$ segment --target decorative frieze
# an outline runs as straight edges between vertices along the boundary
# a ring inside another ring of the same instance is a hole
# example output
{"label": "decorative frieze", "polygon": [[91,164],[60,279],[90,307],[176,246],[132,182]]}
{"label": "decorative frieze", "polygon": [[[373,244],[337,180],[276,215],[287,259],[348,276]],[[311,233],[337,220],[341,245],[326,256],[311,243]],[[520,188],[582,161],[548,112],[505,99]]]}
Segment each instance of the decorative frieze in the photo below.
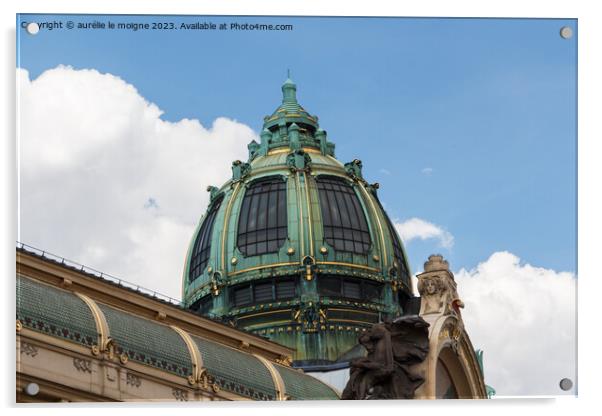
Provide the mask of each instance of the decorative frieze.
{"label": "decorative frieze", "polygon": [[188,401],[188,392],[181,389],[176,388],[172,388],[172,393],[175,399],[179,401]]}
{"label": "decorative frieze", "polygon": [[91,360],[84,359],[80,358],[74,358],[73,360],[73,364],[75,368],[79,371],[86,373],[92,373],[92,364]]}
{"label": "decorative frieze", "polygon": [[105,371],[107,380],[110,382],[116,382],[118,377],[118,373],[117,369],[110,367],[105,367]]}
{"label": "decorative frieze", "polygon": [[141,378],[136,375],[131,373],[127,373],[126,378],[126,384],[138,388],[141,386],[142,382]]}
{"label": "decorative frieze", "polygon": [[20,353],[28,356],[35,357],[38,353],[38,348],[33,345],[25,342],[21,342]]}

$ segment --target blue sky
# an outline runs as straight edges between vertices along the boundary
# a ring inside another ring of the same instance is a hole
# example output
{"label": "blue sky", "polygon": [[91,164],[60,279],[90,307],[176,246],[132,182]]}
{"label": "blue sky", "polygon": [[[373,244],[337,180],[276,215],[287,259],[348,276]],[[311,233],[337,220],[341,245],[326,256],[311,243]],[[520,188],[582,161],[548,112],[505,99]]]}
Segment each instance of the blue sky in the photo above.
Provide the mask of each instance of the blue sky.
{"label": "blue sky", "polygon": [[[22,16],[24,21],[78,21],[151,22],[248,22],[294,24],[293,32],[201,31],[52,30],[31,36],[19,29],[18,65],[29,71],[31,79],[60,64],[111,73],[134,85],[141,95],[164,110],[163,120],[198,119],[205,126],[221,115],[232,118],[258,131],[264,115],[271,113],[280,101],[280,86],[289,67],[298,86],[298,98],[307,110],[320,116],[320,123],[337,146],[337,157],[343,161],[361,158],[368,180],[381,182],[380,196],[393,219],[422,218],[443,227],[455,237],[452,249],[437,247],[434,241],[413,240],[407,247],[413,270],[420,270],[428,254],[437,250],[449,258],[454,268],[472,267],[495,251],[508,250],[532,265],[575,272],[576,263],[576,20],[486,19],[203,17],[103,16]],[[572,26],[575,36],[567,41],[559,36],[560,27]]]}

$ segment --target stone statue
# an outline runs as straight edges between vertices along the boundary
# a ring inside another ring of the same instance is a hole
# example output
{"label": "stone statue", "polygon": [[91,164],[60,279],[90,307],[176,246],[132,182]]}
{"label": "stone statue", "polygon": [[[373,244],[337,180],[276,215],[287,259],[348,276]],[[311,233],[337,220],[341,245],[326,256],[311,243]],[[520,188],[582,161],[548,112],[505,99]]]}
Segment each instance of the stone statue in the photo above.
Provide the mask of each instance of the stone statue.
{"label": "stone statue", "polygon": [[428,354],[428,328],[429,324],[417,315],[399,317],[395,321],[374,324],[370,330],[362,334],[359,338],[359,343],[364,346],[367,351],[367,356],[354,359],[351,363],[350,378],[342,394],[342,399],[352,400],[375,399],[408,399],[413,398],[415,390],[424,382],[424,377],[412,371],[412,366],[422,362]]}

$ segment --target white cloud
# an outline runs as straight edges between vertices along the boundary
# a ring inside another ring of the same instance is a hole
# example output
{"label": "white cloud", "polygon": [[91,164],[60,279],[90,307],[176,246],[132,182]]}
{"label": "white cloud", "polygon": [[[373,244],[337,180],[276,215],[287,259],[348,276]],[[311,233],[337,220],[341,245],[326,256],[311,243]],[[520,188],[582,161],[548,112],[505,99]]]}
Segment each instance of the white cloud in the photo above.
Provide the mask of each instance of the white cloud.
{"label": "white cloud", "polygon": [[560,379],[567,377],[575,382],[576,364],[576,278],[572,273],[556,271],[522,264],[517,256],[508,252],[496,252],[473,270],[462,269],[454,274],[459,294],[466,306],[463,312],[463,319],[474,347],[484,349],[485,382],[495,388],[499,396],[530,395],[557,395],[565,393],[558,387]]}
{"label": "white cloud", "polygon": [[380,168],[382,169],[379,169],[379,172],[386,175],[390,176],[391,174],[392,173],[388,170],[384,168]]}
{"label": "white cloud", "polygon": [[36,80],[30,80],[27,71],[18,69],[20,178],[20,240],[172,296],[180,298],[181,272],[187,247],[195,226],[208,202],[207,185],[220,185],[231,175],[230,166],[233,160],[247,158],[246,144],[257,137],[248,126],[225,118],[217,118],[208,129],[193,119],[183,119],[175,123],[162,120],[160,107],[146,101],[134,87],[114,75],[60,66],[42,73]]}
{"label": "white cloud", "polygon": [[428,239],[436,239],[442,247],[449,249],[453,247],[454,241],[453,235],[438,225],[434,224],[419,218],[414,217],[403,222],[396,221],[394,225],[403,240],[406,244],[415,239],[427,240]]}
{"label": "white cloud", "polygon": [[433,172],[433,168],[429,167],[426,167],[421,170],[421,172],[425,175],[430,176]]}

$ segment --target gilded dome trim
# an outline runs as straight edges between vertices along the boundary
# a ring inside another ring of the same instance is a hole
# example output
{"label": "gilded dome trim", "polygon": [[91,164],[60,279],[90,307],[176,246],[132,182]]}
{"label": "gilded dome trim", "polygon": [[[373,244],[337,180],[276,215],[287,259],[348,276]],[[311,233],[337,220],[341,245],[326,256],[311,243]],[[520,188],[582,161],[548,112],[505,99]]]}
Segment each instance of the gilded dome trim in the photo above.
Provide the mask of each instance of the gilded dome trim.
{"label": "gilded dome trim", "polygon": [[[300,254],[300,259],[303,259],[305,256],[305,245],[304,232],[303,209],[303,205],[301,202],[301,195],[300,186],[299,173],[295,172],[295,184],[296,196],[298,203],[297,203],[299,215],[299,232]],[[302,264],[302,261],[299,262]]]}
{"label": "gilded dome trim", "polygon": [[313,257],[315,256],[314,249],[313,228],[313,224],[311,210],[311,202],[309,192],[309,183],[307,179],[305,172],[302,172],[304,180],[305,186],[304,185],[305,191],[306,201],[308,213],[308,232],[309,234],[310,256]]}
{"label": "gilded dome trim", "polygon": [[365,188],[363,183],[359,182],[358,186],[363,192],[365,196],[366,200],[368,200],[372,213],[372,214],[376,220],[379,232],[380,238],[381,248],[381,252],[384,254],[381,256],[383,263],[383,269],[386,270],[387,266],[387,252],[383,229],[379,215],[371,195]]}
{"label": "gilded dome trim", "polygon": [[[277,155],[280,154],[287,154],[292,152],[291,148],[288,146],[272,149],[268,151],[267,156]],[[300,149],[307,153],[321,154],[321,151],[317,149],[309,147],[303,147]]]}
{"label": "gilded dome trim", "polygon": [[257,270],[275,267],[284,266],[294,266],[298,265],[298,262],[283,262],[281,263],[276,263],[264,265],[256,266],[233,272],[228,273],[228,276],[233,276],[247,272]]}
{"label": "gilded dome trim", "polygon": [[341,262],[333,261],[316,261],[317,266],[318,265],[332,265],[348,267],[361,269],[370,271],[378,273],[380,273],[381,269],[368,266],[360,265],[352,263]]}
{"label": "gilded dome trim", "polygon": [[229,222],[231,221],[230,214],[233,202],[235,201],[242,182],[237,182],[228,202],[225,213],[224,220],[224,225],[222,230],[221,243],[221,269],[225,278],[228,274],[226,267],[226,241]]}

